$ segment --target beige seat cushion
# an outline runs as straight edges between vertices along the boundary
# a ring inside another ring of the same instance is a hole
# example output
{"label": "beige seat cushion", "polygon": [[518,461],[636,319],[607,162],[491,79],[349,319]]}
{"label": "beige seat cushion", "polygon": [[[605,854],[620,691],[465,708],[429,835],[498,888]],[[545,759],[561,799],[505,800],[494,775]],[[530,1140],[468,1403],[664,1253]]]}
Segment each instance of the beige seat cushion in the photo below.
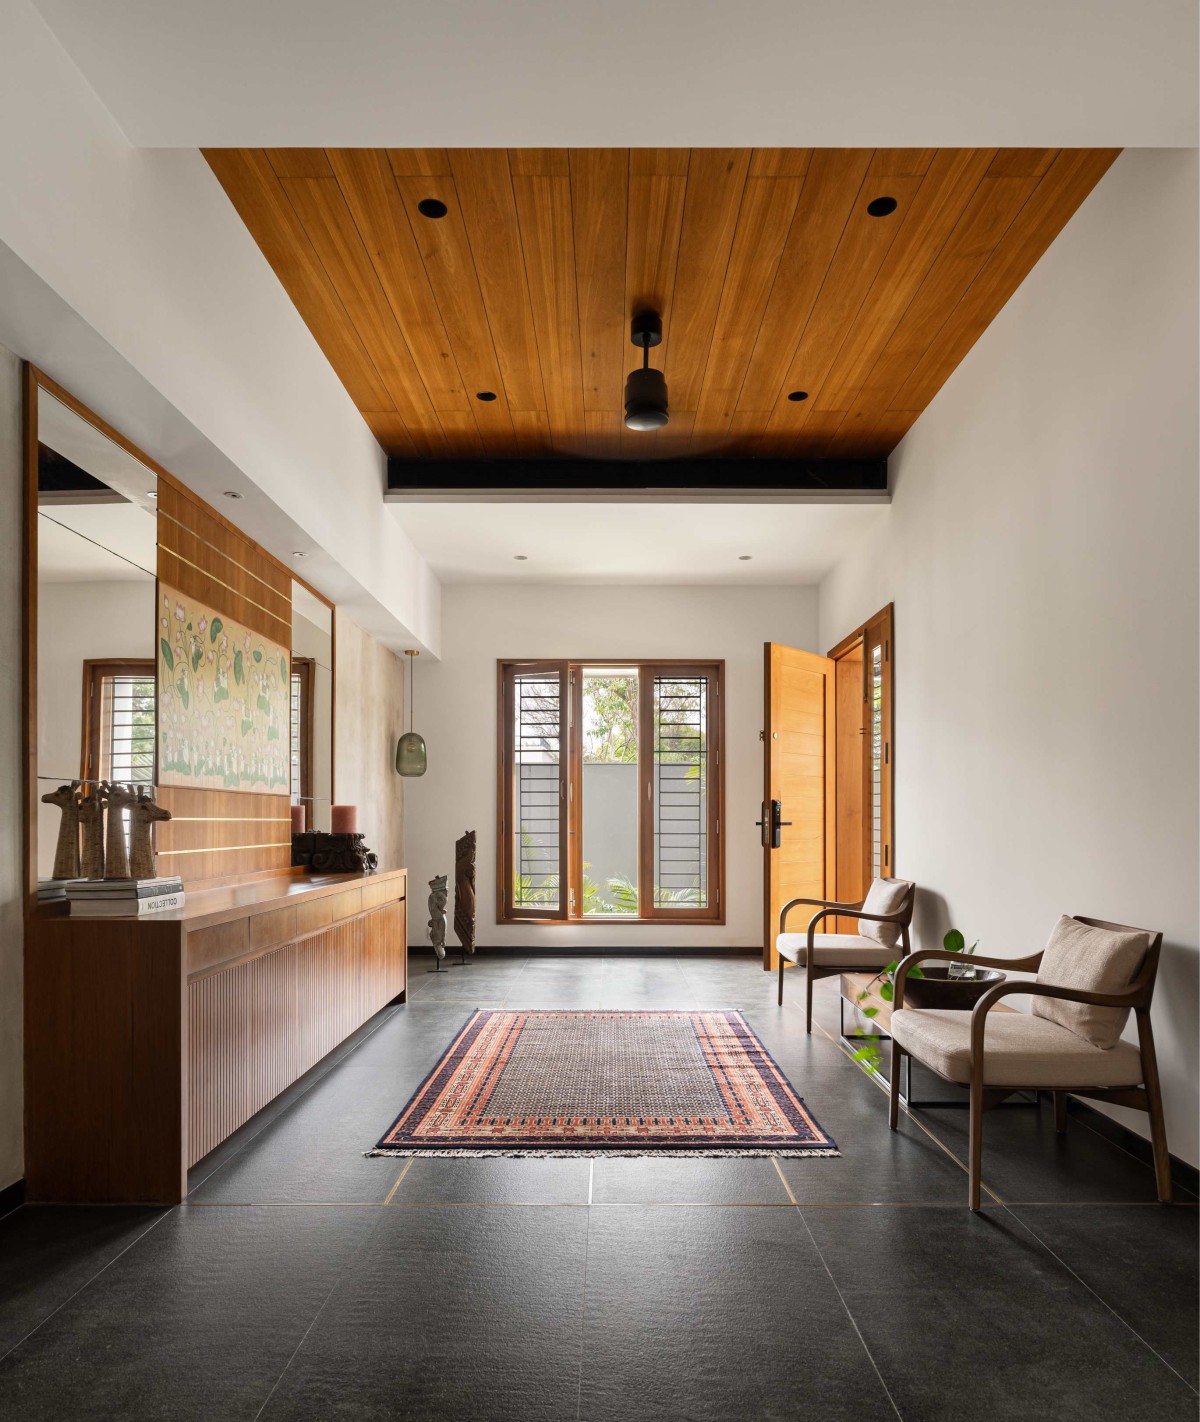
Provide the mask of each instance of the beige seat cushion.
{"label": "beige seat cushion", "polygon": [[[874,914],[893,914],[900,910],[912,885],[909,880],[875,878],[862,906],[862,912]],[[879,923],[860,918],[858,925],[860,935],[888,948],[894,948],[900,939],[900,925]]]}
{"label": "beige seat cushion", "polygon": [[[842,967],[849,969],[861,969],[886,966],[894,957],[892,950],[861,936],[845,934],[814,934],[814,957],[817,966]],[[781,956],[789,962],[799,965],[807,965],[807,934],[786,933],[778,936],[777,947]]]}
{"label": "beige seat cushion", "polygon": [[[1137,975],[1149,947],[1150,934],[1140,931],[1115,931],[1093,927],[1066,916],[1060,917],[1041,960],[1037,981],[1099,993],[1118,993],[1128,989]],[[1031,1009],[1036,1016],[1058,1023],[1095,1047],[1112,1048],[1119,1040],[1128,1017],[1128,1010],[1033,996]]]}
{"label": "beige seat cushion", "polygon": [[[988,1013],[985,1040],[984,1084],[1002,1086],[1102,1088],[1138,1085],[1143,1081],[1140,1054],[1133,1044],[1120,1042],[1109,1050],[1094,1047],[1067,1029],[1043,1017],[1017,1012],[993,1012]],[[970,1080],[971,1012],[905,1008],[892,1013],[889,1030],[896,1041],[915,1058],[947,1079],[965,1084]]]}

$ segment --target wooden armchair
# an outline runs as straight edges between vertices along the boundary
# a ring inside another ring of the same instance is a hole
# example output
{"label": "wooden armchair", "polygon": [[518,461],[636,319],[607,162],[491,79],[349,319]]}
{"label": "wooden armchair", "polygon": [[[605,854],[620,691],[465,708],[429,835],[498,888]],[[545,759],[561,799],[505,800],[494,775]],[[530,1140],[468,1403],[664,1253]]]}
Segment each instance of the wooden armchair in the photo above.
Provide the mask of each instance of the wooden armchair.
{"label": "wooden armchair", "polygon": [[[776,948],[779,956],[778,981],[778,1002],[782,1007],[785,963],[806,967],[806,1031],[812,1033],[812,992],[814,980],[848,971],[880,968],[910,953],[909,935],[916,889],[912,882],[896,879],[876,879],[862,903],[847,903],[801,898],[786,903],[781,910]],[[822,934],[815,930],[823,919],[840,914],[857,916],[858,934]],[[786,933],[786,920],[791,910],[802,905],[819,909],[810,919],[805,933]]]}
{"label": "wooden armchair", "polygon": [[[1150,1011],[1163,934],[1078,916],[1061,920],[1046,950],[1016,960],[972,955],[971,965],[1039,973],[1038,981],[1003,981],[985,993],[970,1013],[904,1008],[905,983],[911,969],[922,961],[955,957],[940,950],[922,950],[908,956],[895,973],[889,1117],[891,1130],[897,1126],[902,1059],[907,1054],[947,1080],[969,1087],[969,1208],[981,1208],[982,1113],[1016,1092],[1049,1090],[1053,1092],[1056,1129],[1065,1132],[1067,1095],[1081,1096],[1145,1111],[1149,1114],[1158,1200],[1171,1201],[1170,1166]],[[1122,938],[1125,967],[1115,959],[1089,973],[1078,953],[1081,934],[1072,925]],[[1121,990],[1099,991],[1086,985],[1043,980],[1051,954],[1055,976],[1122,978]],[[1003,997],[1023,993],[1035,998],[1034,1013],[988,1013]],[[1130,1009],[1136,1014],[1138,1046],[1119,1038]],[[1055,952],[1065,927],[1076,940],[1074,959]]]}

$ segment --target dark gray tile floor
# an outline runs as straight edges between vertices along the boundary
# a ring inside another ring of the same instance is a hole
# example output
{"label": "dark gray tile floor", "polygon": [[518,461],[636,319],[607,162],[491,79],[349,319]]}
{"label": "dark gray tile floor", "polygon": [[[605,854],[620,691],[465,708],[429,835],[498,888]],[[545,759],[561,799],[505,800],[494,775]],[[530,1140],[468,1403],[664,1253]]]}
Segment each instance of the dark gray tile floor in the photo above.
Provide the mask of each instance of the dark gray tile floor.
{"label": "dark gray tile floor", "polygon": [[[772,979],[750,957],[495,957],[433,976],[414,958],[409,1004],[385,1012],[284,1108],[264,1115],[195,1171],[189,1203],[174,1210],[24,1208],[0,1222],[0,1415],[6,1418],[354,1419],[769,1419],[898,1416],[909,1420],[1185,1418],[1197,1415],[1197,1202],[1159,1208],[1147,1167],[1074,1119],[1064,1139],[1040,1108],[994,1112],[985,1129],[985,1211],[965,1210],[965,1112],[927,1109],[886,1130],[886,1099],[837,1046],[835,984],[817,984],[819,1030],[806,1037],[796,987],[779,1010]],[[805,1160],[397,1160],[364,1157],[475,1006],[739,1007],[841,1149],[841,1158]]]}

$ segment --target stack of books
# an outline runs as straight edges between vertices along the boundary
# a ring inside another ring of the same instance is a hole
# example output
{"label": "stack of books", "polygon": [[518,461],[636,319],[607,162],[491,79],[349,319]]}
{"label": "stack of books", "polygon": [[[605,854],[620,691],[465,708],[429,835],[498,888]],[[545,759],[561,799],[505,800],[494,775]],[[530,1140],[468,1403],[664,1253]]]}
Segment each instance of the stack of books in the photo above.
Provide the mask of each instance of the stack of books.
{"label": "stack of books", "polygon": [[43,879],[38,881],[37,888],[37,899],[39,903],[59,901],[66,898],[67,885],[73,881],[65,879]]}
{"label": "stack of books", "polygon": [[183,884],[177,876],[146,879],[73,880],[67,884],[66,894],[70,916],[140,916],[180,908],[184,905]]}

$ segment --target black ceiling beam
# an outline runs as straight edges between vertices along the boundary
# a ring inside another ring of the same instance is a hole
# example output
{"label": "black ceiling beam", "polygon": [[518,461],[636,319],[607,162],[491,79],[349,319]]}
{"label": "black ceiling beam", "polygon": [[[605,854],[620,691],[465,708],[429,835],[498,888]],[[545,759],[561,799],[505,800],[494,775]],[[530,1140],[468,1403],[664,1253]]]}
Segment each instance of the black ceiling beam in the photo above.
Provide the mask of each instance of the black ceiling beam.
{"label": "black ceiling beam", "polygon": [[836,493],[887,493],[887,460],[719,459],[688,458],[653,460],[535,459],[524,460],[420,459],[393,457],[388,460],[387,498],[397,500],[435,495],[613,492],[689,492],[741,494]]}

